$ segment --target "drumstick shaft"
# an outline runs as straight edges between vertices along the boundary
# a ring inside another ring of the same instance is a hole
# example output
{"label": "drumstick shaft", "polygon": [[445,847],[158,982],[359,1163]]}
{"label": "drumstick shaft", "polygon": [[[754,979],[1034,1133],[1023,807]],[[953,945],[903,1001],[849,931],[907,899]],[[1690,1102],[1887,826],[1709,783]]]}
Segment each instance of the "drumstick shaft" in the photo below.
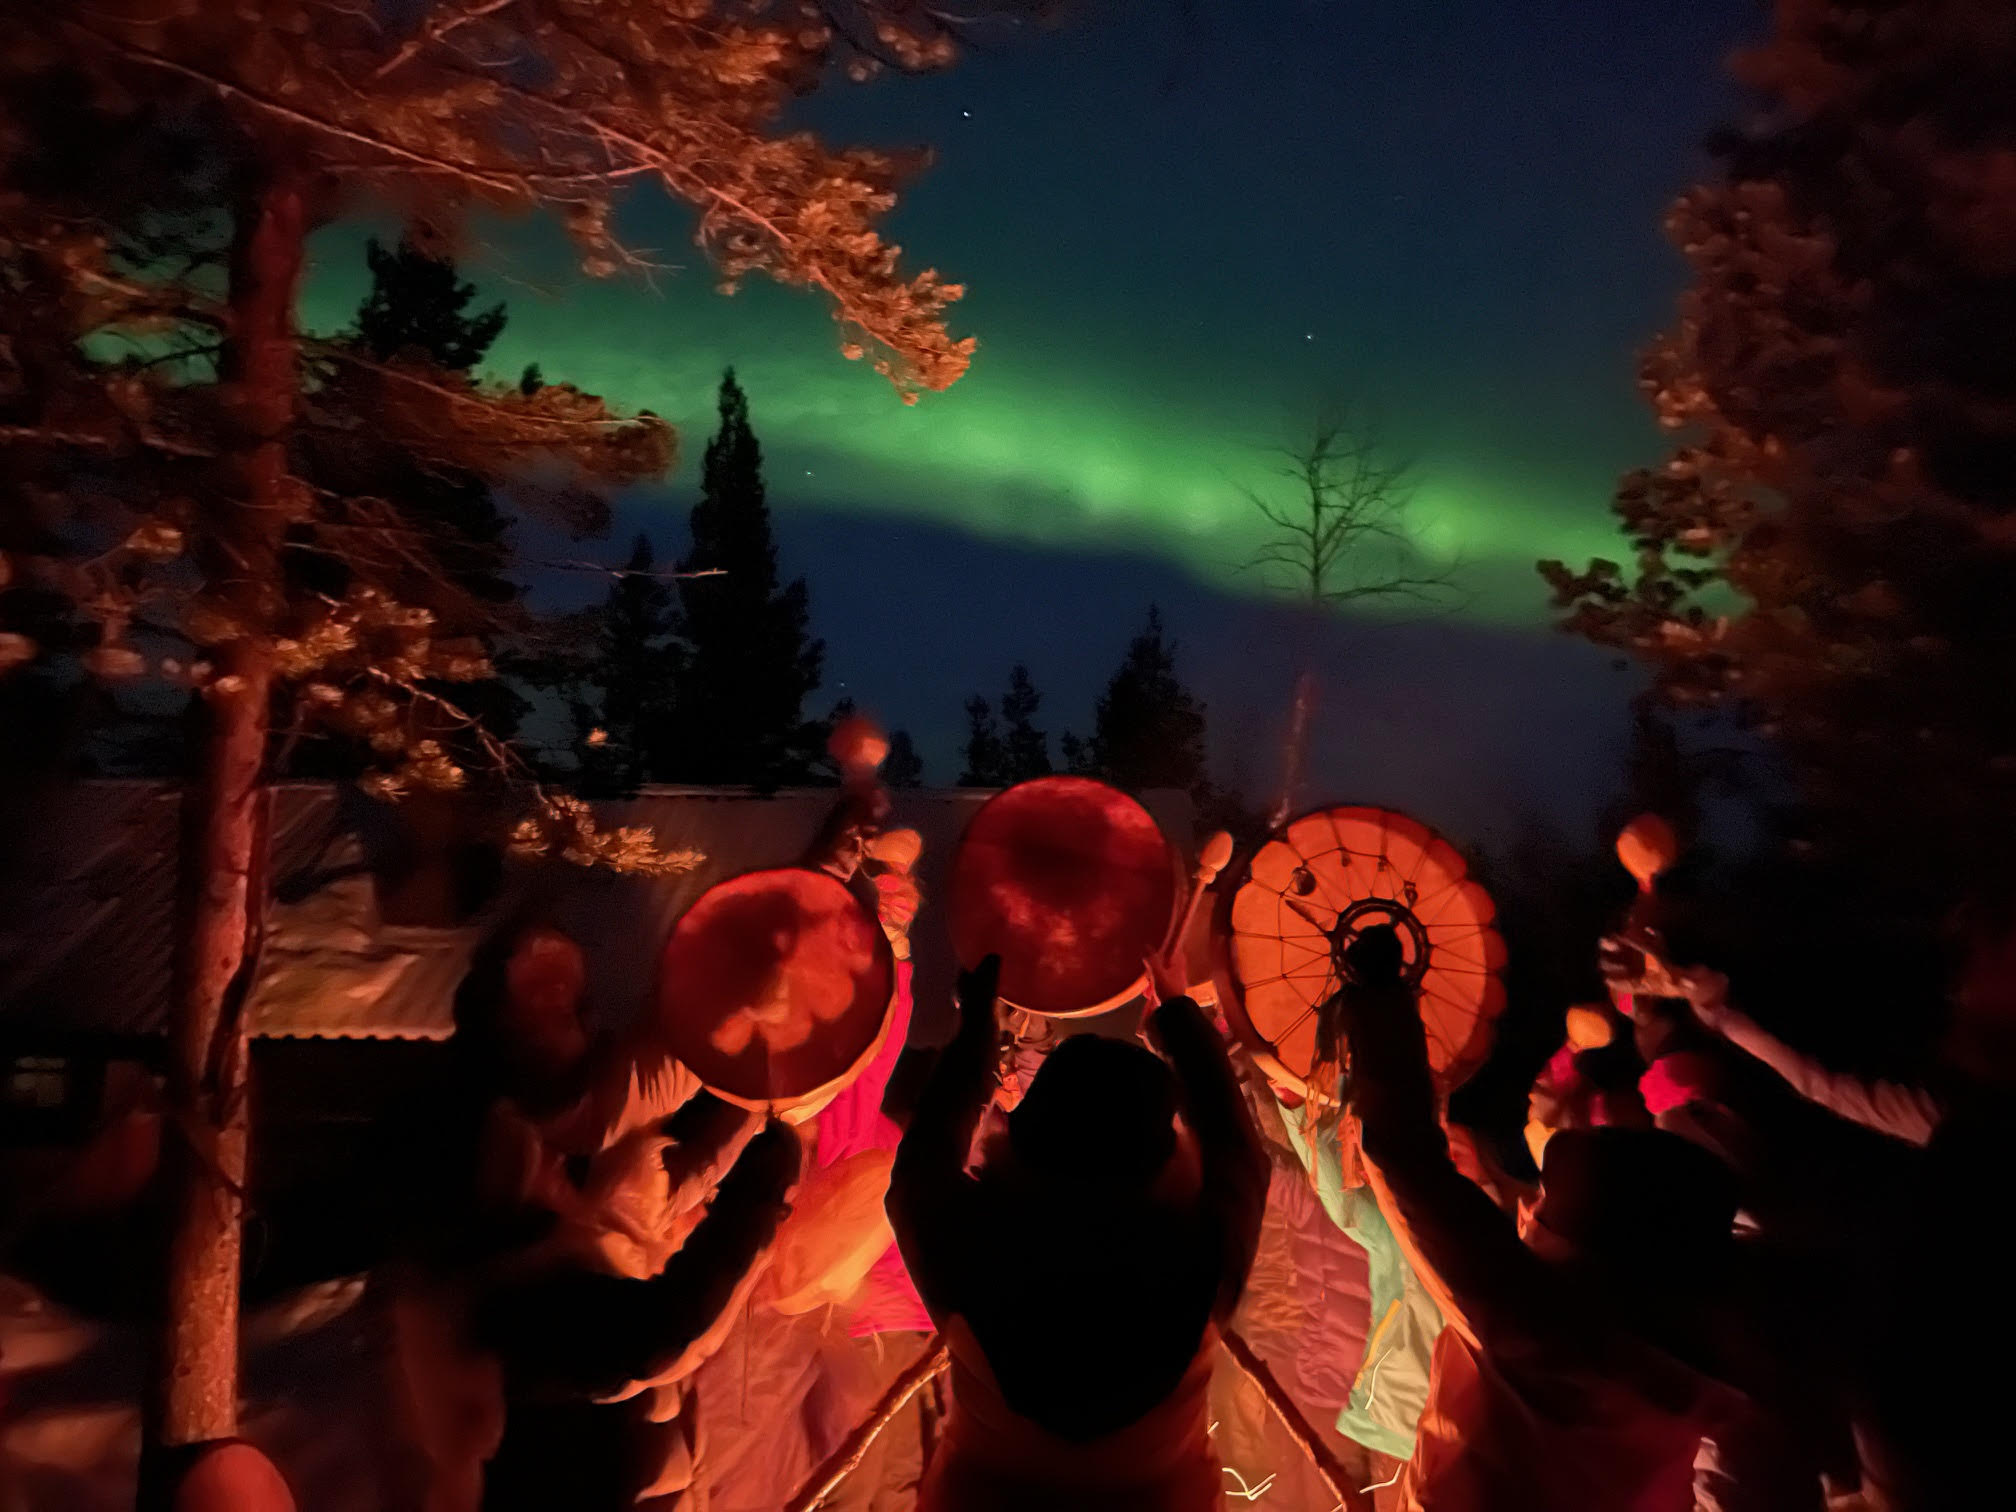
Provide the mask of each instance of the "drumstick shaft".
{"label": "drumstick shaft", "polygon": [[814,1512],[863,1461],[874,1442],[916,1393],[949,1365],[948,1347],[935,1335],[921,1358],[895,1379],[862,1423],[821,1464],[787,1506],[786,1512]]}
{"label": "drumstick shaft", "polygon": [[1164,952],[1178,948],[1187,937],[1204,894],[1216,880],[1230,851],[1230,836],[1220,833],[1204,846],[1193,875],[1185,905],[1174,927],[1163,943]]}
{"label": "drumstick shaft", "polygon": [[1165,953],[1179,947],[1187,937],[1203,895],[1211,882],[1200,872],[1192,883],[1184,909],[1171,932],[1165,939],[1163,946]]}

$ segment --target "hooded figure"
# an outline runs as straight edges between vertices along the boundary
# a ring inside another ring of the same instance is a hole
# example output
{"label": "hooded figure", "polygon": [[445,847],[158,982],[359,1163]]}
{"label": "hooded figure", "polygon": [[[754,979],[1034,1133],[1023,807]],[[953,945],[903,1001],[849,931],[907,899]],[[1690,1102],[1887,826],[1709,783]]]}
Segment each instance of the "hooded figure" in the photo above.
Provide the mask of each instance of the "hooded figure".
{"label": "hooded figure", "polygon": [[1222,1478],[1208,1441],[1208,1393],[1214,1325],[1235,1307],[1258,1243],[1269,1169],[1221,1043],[1190,998],[1170,995],[1148,1024],[1168,1063],[1139,1046],[1081,1034],[1052,1052],[973,1176],[967,1160],[997,1075],[995,961],[961,981],[962,1026],[942,1057],[898,1150],[888,1209],[905,1262],[952,1353],[953,1409],[919,1499],[920,1512],[991,1512],[1040,1506],[1055,1512],[1200,1512],[1220,1505]]}

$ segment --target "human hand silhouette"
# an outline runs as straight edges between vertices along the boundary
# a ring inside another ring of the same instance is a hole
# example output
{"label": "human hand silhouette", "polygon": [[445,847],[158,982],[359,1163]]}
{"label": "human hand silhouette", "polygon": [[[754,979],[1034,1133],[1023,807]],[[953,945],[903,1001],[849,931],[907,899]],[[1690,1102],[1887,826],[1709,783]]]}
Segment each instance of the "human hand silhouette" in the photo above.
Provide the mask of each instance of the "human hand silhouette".
{"label": "human hand silhouette", "polygon": [[992,1035],[998,1030],[998,989],[1002,962],[998,954],[990,954],[975,966],[961,972],[956,982],[956,999],[960,1012],[962,1032]]}

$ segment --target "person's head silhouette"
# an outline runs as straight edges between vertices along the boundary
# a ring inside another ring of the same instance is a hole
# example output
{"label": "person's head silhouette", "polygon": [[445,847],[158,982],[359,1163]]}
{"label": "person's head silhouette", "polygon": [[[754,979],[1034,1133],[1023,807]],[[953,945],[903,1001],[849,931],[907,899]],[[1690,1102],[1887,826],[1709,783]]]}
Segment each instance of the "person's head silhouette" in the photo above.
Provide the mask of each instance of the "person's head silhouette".
{"label": "person's head silhouette", "polygon": [[1018,1162],[1045,1184],[1064,1193],[1130,1195],[1150,1188],[1174,1151],[1175,1084],[1165,1063],[1149,1051],[1131,1043],[1081,1033],[1066,1040],[1051,1053],[1009,1119],[1009,1141]]}
{"label": "person's head silhouette", "polygon": [[1674,1135],[1653,1129],[1601,1128],[1563,1131],[1548,1142],[1542,1166],[1541,1196],[1523,1234],[1530,1246],[1549,1258],[1577,1261],[1647,1278],[1679,1279],[1715,1262],[1728,1248],[1737,1203],[1733,1176],[1713,1155]]}
{"label": "person's head silhouette", "polygon": [[1406,965],[1404,950],[1397,931],[1392,925],[1376,924],[1363,928],[1345,949],[1345,963],[1351,976],[1358,984],[1366,986],[1390,986],[1399,984]]}

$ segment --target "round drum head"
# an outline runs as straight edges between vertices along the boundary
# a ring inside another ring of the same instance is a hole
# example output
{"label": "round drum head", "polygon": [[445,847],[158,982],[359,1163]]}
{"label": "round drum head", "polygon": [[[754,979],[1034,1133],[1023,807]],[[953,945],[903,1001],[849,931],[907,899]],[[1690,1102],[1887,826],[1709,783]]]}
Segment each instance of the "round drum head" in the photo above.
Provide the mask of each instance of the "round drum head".
{"label": "round drum head", "polygon": [[776,1109],[807,1101],[850,1080],[878,1048],[887,1026],[895,985],[894,959],[882,928],[842,882],[824,872],[788,868],[750,873],[712,886],[681,917],[662,955],[658,989],[659,1030],[666,1048],[716,1094],[746,1107]]}
{"label": "round drum head", "polygon": [[1040,778],[1009,789],[989,800],[969,824],[955,858],[948,899],[952,940],[960,965],[970,968],[991,953],[1002,957],[1000,996],[1014,1006],[1050,1016],[1082,1016],[1109,1010],[1141,990],[1143,958],[1159,947],[1173,917],[1179,885],[1177,860],[1152,816],[1138,802],[1106,784],[1082,777]]}
{"label": "round drum head", "polygon": [[1402,813],[1373,808],[1341,807],[1310,813],[1292,821],[1256,851],[1239,886],[1221,903],[1221,994],[1234,1027],[1271,1077],[1300,1093],[1320,1058],[1318,1015],[1342,985],[1341,952],[1366,927],[1391,926],[1402,944],[1405,977],[1418,993],[1432,1068],[1443,1087],[1453,1086],[1477,1068],[1488,1051],[1493,1022],[1504,1006],[1502,939],[1492,925],[1496,908],[1453,845]]}

